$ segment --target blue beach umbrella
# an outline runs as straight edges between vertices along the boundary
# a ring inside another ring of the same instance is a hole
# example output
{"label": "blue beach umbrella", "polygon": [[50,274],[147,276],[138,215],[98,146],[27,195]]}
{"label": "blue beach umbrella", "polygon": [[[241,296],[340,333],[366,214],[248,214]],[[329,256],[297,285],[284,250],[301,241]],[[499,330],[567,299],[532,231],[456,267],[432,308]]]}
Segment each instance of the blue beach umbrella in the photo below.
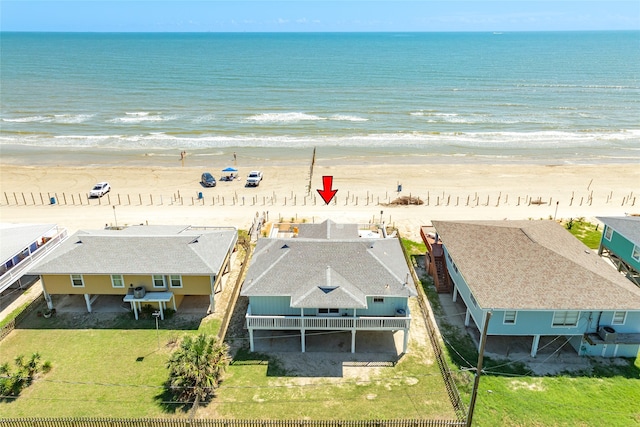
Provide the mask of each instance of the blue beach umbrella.
{"label": "blue beach umbrella", "polygon": [[223,168],[222,172],[236,172],[239,171],[235,168],[232,167],[228,167],[224,169]]}

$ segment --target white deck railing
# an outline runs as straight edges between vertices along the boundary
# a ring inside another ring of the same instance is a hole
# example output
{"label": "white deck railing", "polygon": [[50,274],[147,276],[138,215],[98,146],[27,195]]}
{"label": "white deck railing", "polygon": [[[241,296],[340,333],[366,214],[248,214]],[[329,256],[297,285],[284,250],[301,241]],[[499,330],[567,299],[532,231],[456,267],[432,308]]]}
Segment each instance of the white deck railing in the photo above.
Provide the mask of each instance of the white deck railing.
{"label": "white deck railing", "polygon": [[8,287],[25,274],[28,273],[28,270],[33,267],[35,263],[61,244],[68,236],[67,229],[61,228],[59,232],[35,251],[27,256],[14,266],[7,270],[0,278],[0,291],[2,291]]}
{"label": "white deck railing", "polygon": [[247,327],[251,329],[274,329],[278,330],[295,329],[334,330],[398,330],[409,329],[411,317],[370,317],[366,316],[350,317],[294,316],[261,316],[246,314]]}

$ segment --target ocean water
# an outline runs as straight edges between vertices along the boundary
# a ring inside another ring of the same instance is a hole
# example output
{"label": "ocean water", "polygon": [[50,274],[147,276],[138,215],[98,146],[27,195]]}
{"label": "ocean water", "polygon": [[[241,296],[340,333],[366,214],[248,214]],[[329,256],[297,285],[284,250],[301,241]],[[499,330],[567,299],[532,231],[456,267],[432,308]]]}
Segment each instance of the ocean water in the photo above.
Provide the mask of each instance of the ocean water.
{"label": "ocean water", "polygon": [[0,33],[0,147],[3,162],[29,163],[68,162],[147,162],[172,164],[183,149],[202,162],[229,157],[232,152],[254,161],[310,158],[314,146],[322,158],[338,162],[378,160],[451,162],[640,163],[640,32],[563,32],[554,33],[436,33],[304,34],[174,34]]}

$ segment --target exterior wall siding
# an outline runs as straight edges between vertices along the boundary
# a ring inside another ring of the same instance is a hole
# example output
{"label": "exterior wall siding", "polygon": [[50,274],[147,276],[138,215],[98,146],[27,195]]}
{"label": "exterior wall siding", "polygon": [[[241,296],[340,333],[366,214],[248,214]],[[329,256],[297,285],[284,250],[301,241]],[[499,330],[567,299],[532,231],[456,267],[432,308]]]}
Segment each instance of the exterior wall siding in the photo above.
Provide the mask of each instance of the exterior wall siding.
{"label": "exterior wall siding", "polygon": [[[154,288],[152,282],[152,276],[148,275],[123,275],[125,287],[121,288],[113,288],[111,280],[111,275],[83,275],[84,287],[73,287],[71,283],[71,277],[68,273],[63,275],[41,275],[43,286],[48,293],[52,295],[61,294],[80,294],[103,295],[126,295],[130,287],[144,286],[148,292],[155,291],[162,291],[164,288]],[[182,288],[178,288],[167,286],[164,289],[172,292],[177,295],[211,295],[211,276],[182,276]]]}
{"label": "exterior wall siding", "polygon": [[252,315],[300,315],[300,308],[290,308],[290,297],[286,296],[253,296],[249,298],[249,303],[251,307],[251,311]]}
{"label": "exterior wall siding", "polygon": [[482,330],[484,316],[484,312],[480,307],[480,306],[474,303],[471,298],[472,293],[465,279],[457,269],[452,266],[455,260],[451,261],[447,249],[443,246],[445,256],[445,260],[450,276],[459,295],[462,299],[470,312],[474,322],[475,322],[478,329]]}
{"label": "exterior wall siding", "polygon": [[605,225],[605,228],[601,240],[602,246],[613,252],[636,270],[640,271],[640,261],[637,261],[632,258],[632,253],[634,246],[634,244],[618,233],[614,228],[610,241],[605,238],[606,232],[609,227]]}
{"label": "exterior wall siding", "polygon": [[[249,298],[252,315],[275,315],[300,316],[300,309],[290,307],[290,297],[286,296],[253,296]],[[368,309],[356,309],[356,316],[396,316],[396,309],[403,309],[407,312],[407,298],[399,297],[384,297],[384,303],[373,303],[373,297],[368,297]],[[353,309],[340,309],[337,316],[353,316]],[[304,311],[305,316],[317,316],[317,308],[305,308]]]}

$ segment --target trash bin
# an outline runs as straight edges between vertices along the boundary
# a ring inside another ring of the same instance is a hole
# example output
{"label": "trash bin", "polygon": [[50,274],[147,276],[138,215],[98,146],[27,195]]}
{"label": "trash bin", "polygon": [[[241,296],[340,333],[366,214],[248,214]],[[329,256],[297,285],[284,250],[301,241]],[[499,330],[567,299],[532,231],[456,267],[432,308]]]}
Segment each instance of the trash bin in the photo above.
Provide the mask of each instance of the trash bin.
{"label": "trash bin", "polygon": [[56,204],[56,199],[55,197],[51,197],[50,200],[50,204],[52,205]]}
{"label": "trash bin", "polygon": [[402,185],[400,184],[398,184],[397,188],[397,192],[401,192],[402,190]]}
{"label": "trash bin", "polygon": [[203,194],[202,192],[198,192],[198,199],[203,199]]}

